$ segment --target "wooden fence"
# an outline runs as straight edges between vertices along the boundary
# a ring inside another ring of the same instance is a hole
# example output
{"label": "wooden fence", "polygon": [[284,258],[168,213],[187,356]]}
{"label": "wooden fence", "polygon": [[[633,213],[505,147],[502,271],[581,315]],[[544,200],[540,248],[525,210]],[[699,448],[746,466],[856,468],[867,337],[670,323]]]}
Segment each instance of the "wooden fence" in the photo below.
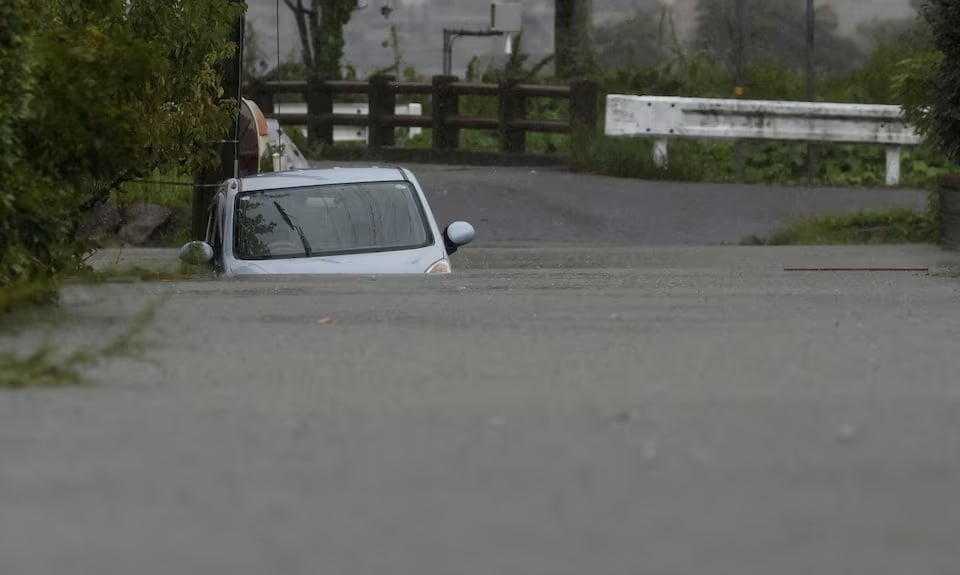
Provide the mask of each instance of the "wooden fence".
{"label": "wooden fence", "polygon": [[[599,97],[597,84],[589,80],[575,80],[566,85],[537,85],[508,80],[495,84],[461,82],[456,76],[434,76],[431,82],[405,82],[383,75],[370,77],[369,81],[278,81],[249,84],[246,88],[246,95],[257,103],[267,117],[276,118],[281,124],[305,125],[311,147],[316,145],[333,146],[333,126],[366,126],[368,130],[368,146],[372,151],[395,147],[395,128],[416,127],[430,129],[432,133],[432,151],[457,150],[460,145],[460,131],[466,129],[497,131],[499,135],[499,152],[504,155],[517,155],[526,153],[526,135],[531,132],[569,134],[571,156],[586,153],[597,134]],[[528,101],[532,98],[564,99],[569,101],[569,118],[565,121],[528,118]],[[460,96],[486,96],[498,99],[498,113],[496,117],[465,116],[460,114]],[[430,96],[431,115],[411,116],[395,114],[397,97],[404,95]],[[366,95],[370,114],[362,115],[332,113],[336,95]],[[295,94],[302,96],[307,106],[307,114],[274,114],[276,95]]]}

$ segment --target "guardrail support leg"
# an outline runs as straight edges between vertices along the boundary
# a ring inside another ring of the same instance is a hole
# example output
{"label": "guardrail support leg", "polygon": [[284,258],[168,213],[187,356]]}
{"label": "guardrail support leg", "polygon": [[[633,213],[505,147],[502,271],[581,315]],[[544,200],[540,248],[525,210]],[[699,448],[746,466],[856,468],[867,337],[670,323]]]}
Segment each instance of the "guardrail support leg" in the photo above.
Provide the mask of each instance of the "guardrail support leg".
{"label": "guardrail support leg", "polygon": [[886,147],[886,186],[896,186],[900,184],[901,166],[902,147]]}
{"label": "guardrail support leg", "polygon": [[667,167],[668,159],[668,140],[664,139],[657,139],[654,141],[653,154],[653,159],[656,166],[662,169]]}

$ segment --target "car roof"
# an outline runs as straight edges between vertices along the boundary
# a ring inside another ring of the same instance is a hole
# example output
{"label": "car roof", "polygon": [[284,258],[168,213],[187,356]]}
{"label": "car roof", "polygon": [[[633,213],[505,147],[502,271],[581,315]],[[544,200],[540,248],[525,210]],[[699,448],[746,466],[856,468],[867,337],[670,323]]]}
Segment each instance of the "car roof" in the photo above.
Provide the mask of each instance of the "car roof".
{"label": "car roof", "polygon": [[302,187],[316,185],[393,181],[403,181],[407,179],[403,171],[396,167],[353,167],[349,168],[337,168],[292,170],[268,173],[245,177],[241,179],[241,191],[253,191],[269,189]]}

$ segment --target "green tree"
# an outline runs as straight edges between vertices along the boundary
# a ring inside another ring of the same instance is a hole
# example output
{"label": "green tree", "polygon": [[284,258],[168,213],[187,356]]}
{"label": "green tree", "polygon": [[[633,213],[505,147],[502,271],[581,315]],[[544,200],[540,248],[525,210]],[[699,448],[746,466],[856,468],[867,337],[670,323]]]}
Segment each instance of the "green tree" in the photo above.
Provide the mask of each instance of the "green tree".
{"label": "green tree", "polygon": [[638,11],[634,16],[597,26],[594,35],[595,56],[597,65],[604,70],[644,67],[656,67],[666,59],[670,58],[680,49],[671,11],[667,6],[659,11],[647,10]]}
{"label": "green tree", "polygon": [[[301,45],[301,52],[303,63],[306,67],[309,75],[314,78],[331,79],[342,79],[341,63],[344,51],[344,28],[350,20],[354,11],[358,9],[358,0],[283,0],[294,16]],[[386,18],[390,17],[391,9],[385,3],[379,12]]]}
{"label": "green tree", "polygon": [[[744,17],[744,59],[747,64],[773,60],[791,68],[802,68],[805,62],[806,44],[806,3],[799,0],[745,0]],[[735,17],[735,0],[699,0],[697,8],[697,43],[717,62],[733,68],[736,61],[736,43],[738,26]],[[827,4],[816,8],[816,40],[815,60],[817,67],[828,72],[848,72],[861,62],[862,54],[854,41],[838,35],[838,23],[835,11]]]}
{"label": "green tree", "polygon": [[6,309],[10,304],[10,287],[22,283],[32,282],[51,266],[50,249],[52,236],[65,230],[58,222],[58,204],[49,202],[52,198],[50,182],[32,170],[32,166],[26,162],[19,127],[29,116],[30,95],[35,92],[35,81],[30,71],[33,65],[34,24],[28,16],[28,0],[0,0],[0,19],[4,24],[0,29],[0,308]]}
{"label": "green tree", "polygon": [[[960,162],[960,5],[954,0],[927,0],[921,8],[921,13],[929,26],[935,51],[913,61],[916,83],[911,104],[915,113],[921,113],[924,108],[929,108],[928,120],[931,134],[938,147],[954,162]],[[924,106],[921,100],[928,97],[928,105]]]}
{"label": "green tree", "polygon": [[[0,34],[0,91],[0,138],[5,143],[0,153],[4,168],[0,200],[0,246],[0,284],[54,275],[80,255],[81,249],[71,239],[86,210],[105,200],[127,182],[159,168],[174,167],[192,173],[218,160],[218,143],[227,132],[236,111],[231,97],[220,93],[219,64],[236,51],[230,33],[245,6],[216,0],[173,2],[165,0],[99,0],[91,3],[68,0],[0,0],[4,25]],[[10,246],[22,246],[23,255],[9,254]],[[13,209],[14,218],[5,217]]]}
{"label": "green tree", "polygon": [[588,74],[592,71],[594,66],[592,37],[593,29],[593,0],[555,0],[554,28],[555,40],[555,61],[556,73],[558,77],[565,78]]}
{"label": "green tree", "polygon": [[23,130],[23,138],[32,158],[57,180],[77,190],[84,204],[103,200],[122,183],[156,169],[176,164],[193,173],[215,159],[218,149],[210,144],[223,138],[235,108],[221,93],[218,65],[235,51],[230,32],[239,14],[235,5],[215,0],[173,3],[163,0],[108,1],[78,5],[69,0],[48,0],[32,3],[37,18],[45,23],[36,41],[38,87],[31,108],[30,125]]}
{"label": "green tree", "polygon": [[[910,69],[911,63],[918,58],[923,58],[935,51],[929,29],[921,19],[914,18],[875,24],[861,29],[869,40],[870,53],[864,65],[851,73],[849,77],[843,77],[841,90],[834,90],[830,96],[832,100],[879,104],[904,104],[903,98],[906,93],[898,78]],[[914,87],[918,85],[915,78],[910,80]]]}

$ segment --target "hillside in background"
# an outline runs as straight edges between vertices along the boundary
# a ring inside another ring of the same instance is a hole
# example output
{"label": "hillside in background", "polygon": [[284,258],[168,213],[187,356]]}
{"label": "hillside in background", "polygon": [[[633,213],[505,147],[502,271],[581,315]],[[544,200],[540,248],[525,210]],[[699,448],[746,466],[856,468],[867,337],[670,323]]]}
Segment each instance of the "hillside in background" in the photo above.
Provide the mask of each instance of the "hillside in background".
{"label": "hillside in background", "polygon": [[[377,9],[381,0],[370,0],[371,8],[357,12],[346,31],[346,62],[354,66],[361,75],[392,62],[392,52],[381,45],[389,35],[389,26],[396,25],[405,61],[425,75],[440,73],[441,68],[443,27],[484,27],[489,19],[489,3],[485,0],[393,0],[394,11],[389,19],[384,19]],[[857,26],[866,21],[903,18],[911,15],[910,0],[818,0],[818,4],[830,4],[837,13],[840,31],[845,34],[856,34]],[[553,0],[524,0],[524,50],[535,57],[551,53],[553,49]],[[250,7],[248,18],[260,38],[264,49],[271,59],[276,59],[277,25],[276,0],[247,0]],[[662,0],[594,0],[595,20],[598,24],[623,19],[662,5]],[[457,41],[454,54],[454,73],[462,74],[467,62],[475,55],[499,55],[503,53],[503,40],[464,38]],[[297,31],[288,9],[280,2],[280,55],[283,60],[299,58]],[[678,31],[688,35],[693,30],[696,0],[667,0],[672,6]]]}

